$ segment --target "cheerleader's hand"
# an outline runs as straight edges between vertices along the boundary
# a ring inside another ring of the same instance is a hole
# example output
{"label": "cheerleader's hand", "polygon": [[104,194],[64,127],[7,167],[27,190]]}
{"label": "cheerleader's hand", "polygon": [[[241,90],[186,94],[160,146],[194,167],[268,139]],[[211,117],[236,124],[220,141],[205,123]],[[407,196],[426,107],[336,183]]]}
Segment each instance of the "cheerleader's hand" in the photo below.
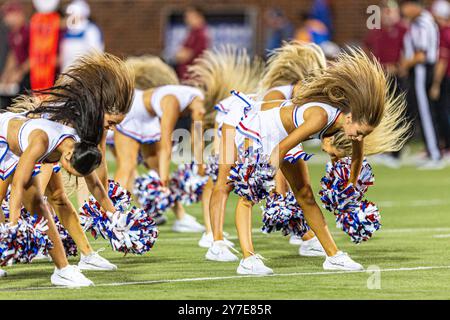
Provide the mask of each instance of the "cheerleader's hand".
{"label": "cheerleader's hand", "polygon": [[198,165],[198,174],[203,177],[204,176],[206,175],[205,170],[205,165],[201,164],[203,165]]}

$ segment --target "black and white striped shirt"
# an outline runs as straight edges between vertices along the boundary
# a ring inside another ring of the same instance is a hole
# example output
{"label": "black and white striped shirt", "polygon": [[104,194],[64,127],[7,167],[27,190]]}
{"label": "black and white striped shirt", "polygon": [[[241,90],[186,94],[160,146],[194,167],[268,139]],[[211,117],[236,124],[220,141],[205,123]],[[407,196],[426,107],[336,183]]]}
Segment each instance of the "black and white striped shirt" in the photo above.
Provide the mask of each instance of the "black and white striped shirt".
{"label": "black and white striped shirt", "polygon": [[439,29],[432,16],[428,11],[424,10],[419,17],[416,18],[411,24],[409,29],[405,35],[404,40],[404,55],[406,59],[411,59],[417,51],[422,51],[426,53],[426,64],[435,64],[438,56],[439,40]]}

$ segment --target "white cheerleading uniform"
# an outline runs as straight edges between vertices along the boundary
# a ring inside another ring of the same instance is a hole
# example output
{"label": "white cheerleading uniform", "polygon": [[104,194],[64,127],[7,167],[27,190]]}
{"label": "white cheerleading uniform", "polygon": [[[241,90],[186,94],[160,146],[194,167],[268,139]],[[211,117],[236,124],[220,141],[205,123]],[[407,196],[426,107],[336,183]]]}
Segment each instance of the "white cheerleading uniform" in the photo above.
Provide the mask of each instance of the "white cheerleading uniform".
{"label": "white cheerleading uniform", "polygon": [[[121,133],[137,141],[142,144],[150,144],[160,140],[161,134],[160,119],[163,113],[161,103],[164,97],[171,95],[177,99],[179,104],[180,112],[183,112],[191,103],[197,97],[203,100],[205,95],[197,88],[181,85],[167,85],[155,89],[152,94],[151,99],[151,105],[153,110],[156,114],[156,116],[151,115],[146,108],[143,98],[144,91],[139,90],[135,90],[134,98],[131,109],[124,119],[116,128]],[[108,138],[111,139],[111,133]]]}
{"label": "white cheerleading uniform", "polygon": [[[59,145],[63,141],[68,138],[74,139],[78,143],[80,140],[74,129],[65,125],[45,119],[29,119],[25,121],[19,130],[18,136],[19,148],[23,153],[29,145],[29,137],[32,132],[36,130],[42,130],[48,135],[48,147],[45,154],[38,160],[38,163],[43,162]],[[0,134],[0,178],[5,181],[14,171],[20,158],[10,150],[6,137],[9,120],[17,118],[27,119],[22,115],[8,112],[0,114],[0,125],[1,129]]]}
{"label": "white cheerleading uniform", "polygon": [[[289,135],[283,126],[280,114],[281,108],[291,103],[286,102],[282,106],[266,111],[260,111],[245,117],[237,127],[237,132],[235,140],[236,145],[240,151],[246,138],[253,141],[253,145],[255,149],[259,149],[262,154],[270,155],[276,146]],[[310,139],[321,139],[323,135],[334,123],[340,114],[340,110],[331,106],[326,104],[312,102],[295,108],[293,114],[293,120],[296,127],[298,127],[304,123],[303,115],[306,109],[315,106],[323,108],[328,113],[328,121],[326,126],[318,133],[310,137]],[[301,144],[284,155],[284,159],[292,163],[294,163],[300,159],[307,161],[313,156],[304,152]]]}
{"label": "white cheerleading uniform", "polygon": [[[218,125],[218,133],[221,137],[221,129],[224,123],[225,124],[236,127],[242,119],[244,115],[249,113],[250,107],[252,112],[256,112],[260,110],[260,107],[263,102],[255,103],[258,97],[254,94],[247,95],[236,91],[232,91],[232,95],[221,101],[214,107],[217,111],[215,120]],[[272,88],[266,92],[266,94],[275,91],[280,91],[284,96],[284,100],[290,100],[292,97],[294,85],[288,85],[284,86],[280,86]],[[250,105],[253,105],[251,108]]]}

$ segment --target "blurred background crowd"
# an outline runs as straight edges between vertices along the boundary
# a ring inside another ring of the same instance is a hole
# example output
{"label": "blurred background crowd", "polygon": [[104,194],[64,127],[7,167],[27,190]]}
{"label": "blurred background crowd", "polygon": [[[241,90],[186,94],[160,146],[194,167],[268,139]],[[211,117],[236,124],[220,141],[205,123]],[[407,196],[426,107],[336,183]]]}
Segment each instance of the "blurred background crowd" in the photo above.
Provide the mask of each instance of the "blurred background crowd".
{"label": "blurred background crowd", "polygon": [[[281,46],[283,41],[296,40],[315,43],[321,46],[328,59],[332,60],[349,45],[357,45],[372,53],[393,77],[396,84],[393,89],[406,95],[410,119],[415,122],[414,141],[420,141],[414,162],[422,169],[440,169],[450,163],[450,4],[448,0],[384,0],[360,1],[338,0],[309,0],[289,1],[253,0],[242,2],[231,0],[218,1],[156,0],[27,0],[0,0],[0,90],[1,108],[7,107],[15,96],[30,89],[37,90],[51,86],[56,76],[73,63],[77,56],[103,50],[122,56],[141,54],[157,54],[175,67],[180,79],[185,79],[187,67],[205,50],[220,44],[232,44],[264,57],[272,50]],[[382,155],[375,160],[392,167],[400,167],[404,152],[394,154]],[[376,5],[378,9],[366,11],[370,5]]]}

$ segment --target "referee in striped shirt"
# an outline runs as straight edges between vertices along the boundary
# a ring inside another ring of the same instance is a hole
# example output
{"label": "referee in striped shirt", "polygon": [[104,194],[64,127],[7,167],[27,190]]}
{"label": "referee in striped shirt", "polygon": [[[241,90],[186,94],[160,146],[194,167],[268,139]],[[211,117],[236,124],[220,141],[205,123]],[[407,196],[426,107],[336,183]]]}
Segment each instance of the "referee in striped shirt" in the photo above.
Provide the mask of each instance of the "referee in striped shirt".
{"label": "referee in striped shirt", "polygon": [[441,169],[444,165],[441,156],[432,108],[431,101],[428,95],[433,79],[434,66],[437,62],[439,43],[439,30],[431,14],[424,7],[423,1],[419,0],[403,0],[401,3],[401,10],[404,17],[410,20],[410,26],[404,38],[403,58],[400,67],[400,72],[409,78],[408,103],[411,110],[419,115],[424,140],[430,160],[421,167],[424,169]]}

